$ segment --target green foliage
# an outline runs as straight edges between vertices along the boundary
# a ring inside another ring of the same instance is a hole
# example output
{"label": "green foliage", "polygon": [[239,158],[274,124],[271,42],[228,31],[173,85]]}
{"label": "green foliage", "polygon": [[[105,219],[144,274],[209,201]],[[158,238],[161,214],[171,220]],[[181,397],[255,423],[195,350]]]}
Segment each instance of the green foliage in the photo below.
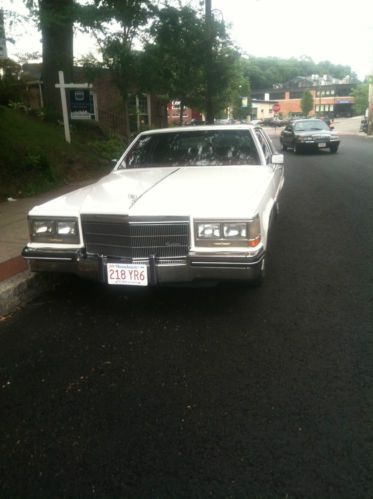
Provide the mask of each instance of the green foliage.
{"label": "green foliage", "polygon": [[312,95],[310,91],[306,90],[303,95],[302,99],[301,100],[301,107],[302,111],[305,116],[308,116],[314,105],[314,100]]}
{"label": "green foliage", "polygon": [[[233,79],[231,102],[230,100],[234,119],[241,120],[246,120],[251,113],[250,101],[251,93],[251,88],[250,81],[244,71],[244,68],[242,63],[243,59],[241,57],[236,65],[237,69],[236,79]],[[247,98],[248,107],[243,107],[243,98]]]}
{"label": "green foliage", "polygon": [[322,75],[327,74],[336,78],[341,79],[351,74],[353,81],[358,81],[356,75],[352,71],[350,66],[334,65],[328,61],[324,61],[316,64],[312,59],[308,57],[285,59],[274,57],[269,57],[265,58],[261,57],[249,56],[251,57],[243,57],[243,70],[246,77],[250,80],[252,89],[257,89],[270,88],[274,85],[285,82],[297,76],[309,76],[313,74]]}
{"label": "green foliage", "polygon": [[0,106],[0,201],[9,197],[20,197],[32,195],[48,190],[67,183],[75,182],[103,175],[111,169],[110,159],[122,153],[125,147],[124,141],[116,137],[106,137],[96,124],[74,126],[71,131],[72,139],[72,144],[65,143],[63,127],[45,122],[36,117],[18,110]]}
{"label": "green foliage", "polygon": [[9,59],[4,60],[0,60],[0,105],[6,105],[12,101],[22,101],[23,97],[25,93],[25,87],[23,83],[19,78],[20,67],[15,63]]}
{"label": "green foliage", "polygon": [[212,20],[210,29],[207,28],[205,19],[194,10],[188,6],[177,8],[167,6],[159,11],[158,18],[153,22],[150,31],[153,40],[146,45],[141,64],[142,75],[141,80],[145,83],[144,90],[164,95],[170,100],[179,100],[182,106],[194,107],[200,110],[205,110],[207,94],[207,81],[209,77],[209,93],[215,114],[224,109],[238,92],[240,76],[239,71],[239,54],[233,47],[226,32],[224,23]]}
{"label": "green foliage", "polygon": [[369,86],[366,82],[366,84],[361,84],[356,87],[353,91],[352,94],[355,99],[355,112],[360,115],[364,115],[369,103]]}

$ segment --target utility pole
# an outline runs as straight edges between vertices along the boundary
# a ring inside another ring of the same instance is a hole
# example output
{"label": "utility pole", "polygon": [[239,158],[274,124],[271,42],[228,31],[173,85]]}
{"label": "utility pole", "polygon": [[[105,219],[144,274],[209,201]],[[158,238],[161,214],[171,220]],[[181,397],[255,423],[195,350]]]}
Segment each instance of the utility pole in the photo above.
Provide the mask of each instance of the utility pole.
{"label": "utility pole", "polygon": [[205,0],[205,20],[208,44],[208,55],[206,63],[206,124],[214,124],[214,110],[212,98],[212,88],[213,84],[212,79],[212,66],[211,68],[212,57],[213,33],[211,0]]}
{"label": "utility pole", "polygon": [[373,55],[372,58],[372,64],[371,73],[369,77],[369,87],[368,108],[368,117],[367,115],[368,122],[368,126],[367,135],[373,135]]}
{"label": "utility pole", "polygon": [[0,9],[0,60],[4,60],[7,59],[7,54],[6,39],[5,35],[4,18],[4,14],[2,9]]}
{"label": "utility pole", "polygon": [[367,135],[373,135],[373,50],[371,53],[371,73],[368,78],[369,86],[368,108],[368,117],[367,115],[368,124]]}
{"label": "utility pole", "polygon": [[373,135],[373,80],[373,75],[371,75],[369,81],[369,89],[368,110],[368,118],[367,116],[368,122],[368,127],[367,134],[369,135]]}

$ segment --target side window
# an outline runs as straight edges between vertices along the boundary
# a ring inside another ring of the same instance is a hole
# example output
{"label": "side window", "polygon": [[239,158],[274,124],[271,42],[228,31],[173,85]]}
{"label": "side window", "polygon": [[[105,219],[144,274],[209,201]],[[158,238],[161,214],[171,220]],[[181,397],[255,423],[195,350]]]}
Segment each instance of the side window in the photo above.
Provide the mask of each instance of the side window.
{"label": "side window", "polygon": [[256,133],[261,146],[265,157],[265,160],[267,164],[271,162],[272,151],[270,146],[266,138],[260,129],[256,129]]}

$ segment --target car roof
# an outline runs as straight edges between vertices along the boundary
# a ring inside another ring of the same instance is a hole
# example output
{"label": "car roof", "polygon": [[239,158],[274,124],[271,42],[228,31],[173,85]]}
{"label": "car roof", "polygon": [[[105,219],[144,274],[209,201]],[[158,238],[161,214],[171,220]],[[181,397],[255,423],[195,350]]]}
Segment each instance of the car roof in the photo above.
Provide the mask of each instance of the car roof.
{"label": "car roof", "polygon": [[254,125],[246,124],[235,124],[231,125],[212,125],[190,126],[177,127],[163,128],[157,129],[141,132],[141,135],[156,134],[169,133],[173,133],[177,132],[178,133],[189,132],[202,131],[225,130],[252,130],[258,127]]}

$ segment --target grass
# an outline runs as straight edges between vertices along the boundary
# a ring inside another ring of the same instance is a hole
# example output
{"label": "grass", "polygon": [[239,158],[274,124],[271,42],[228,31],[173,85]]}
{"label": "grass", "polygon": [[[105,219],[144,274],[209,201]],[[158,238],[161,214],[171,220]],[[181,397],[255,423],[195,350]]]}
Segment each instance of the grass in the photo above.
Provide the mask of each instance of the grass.
{"label": "grass", "polygon": [[26,113],[22,111],[0,106],[0,202],[10,197],[15,198],[31,196],[67,184],[101,176],[109,172],[112,166],[111,159],[119,156],[123,151],[126,143],[118,137],[111,137],[104,134],[95,122],[74,122],[71,129],[71,145],[65,141],[63,126],[57,123],[50,123],[43,121],[38,117]]}

